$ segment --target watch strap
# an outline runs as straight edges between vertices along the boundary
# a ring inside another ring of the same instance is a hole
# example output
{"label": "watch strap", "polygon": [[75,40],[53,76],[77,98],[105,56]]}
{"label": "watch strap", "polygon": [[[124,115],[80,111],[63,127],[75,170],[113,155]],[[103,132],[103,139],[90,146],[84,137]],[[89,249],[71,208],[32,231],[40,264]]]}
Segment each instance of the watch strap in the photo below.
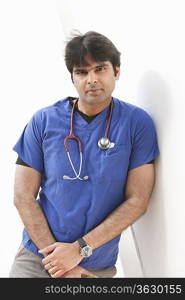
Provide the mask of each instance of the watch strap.
{"label": "watch strap", "polygon": [[80,246],[80,248],[84,248],[83,247],[87,246],[87,244],[83,238],[80,238],[77,240]]}

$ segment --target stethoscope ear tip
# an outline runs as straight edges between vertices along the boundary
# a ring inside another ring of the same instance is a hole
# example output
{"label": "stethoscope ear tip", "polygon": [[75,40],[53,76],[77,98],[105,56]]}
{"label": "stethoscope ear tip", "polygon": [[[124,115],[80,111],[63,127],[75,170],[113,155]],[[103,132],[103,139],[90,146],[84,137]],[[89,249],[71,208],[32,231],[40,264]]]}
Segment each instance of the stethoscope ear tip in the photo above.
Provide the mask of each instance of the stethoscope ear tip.
{"label": "stethoscope ear tip", "polygon": [[88,176],[84,176],[83,179],[84,180],[88,180],[90,178]]}

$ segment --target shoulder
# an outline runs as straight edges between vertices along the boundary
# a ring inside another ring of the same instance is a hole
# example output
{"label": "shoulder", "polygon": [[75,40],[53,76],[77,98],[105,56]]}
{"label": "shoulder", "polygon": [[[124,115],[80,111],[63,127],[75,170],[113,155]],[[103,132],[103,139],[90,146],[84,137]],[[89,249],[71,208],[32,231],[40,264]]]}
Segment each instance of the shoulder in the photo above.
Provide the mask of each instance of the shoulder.
{"label": "shoulder", "polygon": [[144,109],[138,106],[123,100],[116,99],[118,102],[119,108],[122,114],[128,118],[132,124],[138,125],[143,124],[153,123],[153,120],[151,115]]}
{"label": "shoulder", "polygon": [[39,109],[32,115],[31,120],[34,121],[39,122],[43,122],[47,120],[48,118],[53,117],[57,117],[57,116],[60,112],[60,114],[64,111],[63,107],[64,109],[68,104],[68,98],[64,98],[64,99],[59,100],[56,102],[52,104],[45,107]]}
{"label": "shoulder", "polygon": [[136,116],[136,115],[141,116],[149,116],[149,113],[144,109],[138,106],[126,101],[114,98],[117,103],[119,103],[120,109],[124,111],[125,112],[132,114]]}
{"label": "shoulder", "polygon": [[68,98],[64,98],[64,99],[59,100],[56,102],[55,102],[52,104],[37,110],[34,115],[50,114],[54,113],[52,112],[57,112],[59,110],[61,111],[64,106],[66,106],[67,102],[68,102]]}

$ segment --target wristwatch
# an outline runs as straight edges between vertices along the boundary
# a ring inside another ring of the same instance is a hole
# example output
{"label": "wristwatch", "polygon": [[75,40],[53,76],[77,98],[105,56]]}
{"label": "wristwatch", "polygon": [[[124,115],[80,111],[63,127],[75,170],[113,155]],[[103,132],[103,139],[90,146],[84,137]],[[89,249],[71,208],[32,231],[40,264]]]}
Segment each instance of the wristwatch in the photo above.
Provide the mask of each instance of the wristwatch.
{"label": "wristwatch", "polygon": [[80,238],[77,240],[80,246],[80,253],[84,258],[88,257],[92,255],[92,251],[93,251],[91,246],[88,245],[83,238]]}

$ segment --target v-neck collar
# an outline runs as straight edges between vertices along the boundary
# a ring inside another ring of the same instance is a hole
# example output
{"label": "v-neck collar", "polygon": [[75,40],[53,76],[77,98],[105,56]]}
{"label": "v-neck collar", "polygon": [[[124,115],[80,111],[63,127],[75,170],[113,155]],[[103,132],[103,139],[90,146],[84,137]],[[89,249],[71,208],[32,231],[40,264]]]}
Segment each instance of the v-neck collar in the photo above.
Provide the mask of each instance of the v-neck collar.
{"label": "v-neck collar", "polygon": [[[76,113],[79,113],[85,120],[89,125],[95,117],[96,118],[100,113],[100,112],[94,115],[90,116],[89,116],[85,114],[81,111],[77,108],[79,107],[76,108]],[[73,97],[70,97],[69,100],[71,106],[73,106],[74,102],[73,104],[73,100],[77,99]]]}
{"label": "v-neck collar", "polygon": [[[87,129],[91,131],[92,130],[98,126],[98,125],[106,120],[108,116],[110,106],[108,106],[102,111],[89,123],[76,111],[75,110],[74,123],[75,126],[79,131]],[[70,114],[70,118],[71,117],[72,109],[72,107],[70,103],[69,98],[71,98],[72,97],[67,97],[66,99],[67,103],[66,104],[66,108]],[[113,111],[114,113],[115,105],[115,100],[112,96],[112,101],[114,102]]]}

